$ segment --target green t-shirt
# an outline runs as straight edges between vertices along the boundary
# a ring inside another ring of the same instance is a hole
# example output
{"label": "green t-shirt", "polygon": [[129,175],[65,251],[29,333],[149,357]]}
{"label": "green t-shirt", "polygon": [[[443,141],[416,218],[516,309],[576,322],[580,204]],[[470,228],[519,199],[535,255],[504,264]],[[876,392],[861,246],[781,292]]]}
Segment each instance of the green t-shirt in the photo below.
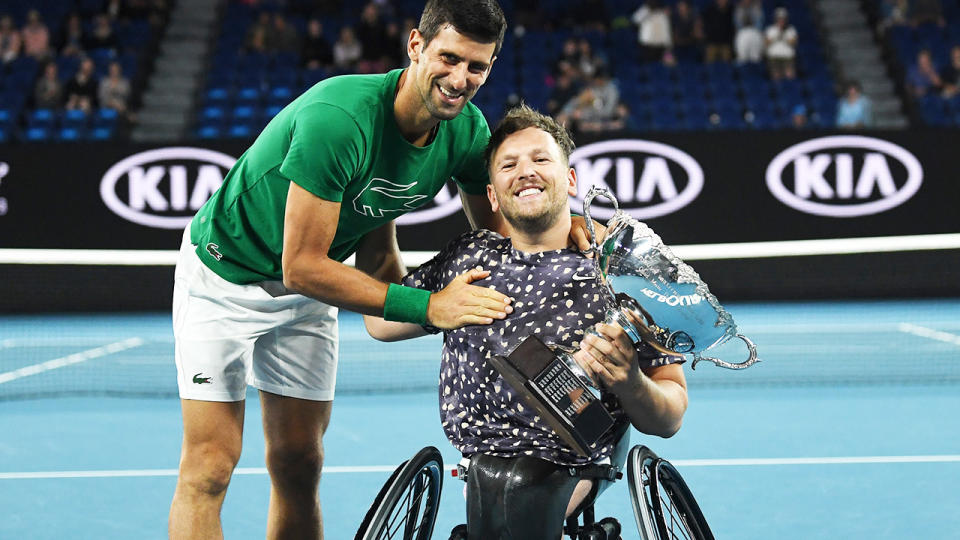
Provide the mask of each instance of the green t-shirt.
{"label": "green t-shirt", "polygon": [[322,199],[341,203],[338,227],[328,253],[331,258],[342,262],[354,252],[362,236],[384,224],[431,201],[450,177],[467,193],[482,194],[488,181],[482,155],[491,133],[481,112],[470,102],[453,120],[441,121],[433,141],[425,147],[416,147],[402,137],[392,110],[400,69],[385,74],[339,76],[318,83],[278,113],[226,176],[223,185],[198,212],[192,223],[191,238],[203,263],[229,282],[240,284],[282,279],[281,260],[285,207],[290,180]]}

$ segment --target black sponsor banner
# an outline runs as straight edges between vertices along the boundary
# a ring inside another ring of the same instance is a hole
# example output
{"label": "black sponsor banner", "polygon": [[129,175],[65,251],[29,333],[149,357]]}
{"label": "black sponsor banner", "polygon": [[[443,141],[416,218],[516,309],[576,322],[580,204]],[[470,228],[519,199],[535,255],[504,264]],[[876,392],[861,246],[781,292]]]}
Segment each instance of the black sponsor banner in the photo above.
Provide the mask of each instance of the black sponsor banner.
{"label": "black sponsor banner", "polygon": [[[960,231],[960,220],[954,207],[960,199],[960,183],[955,178],[956,131],[870,132],[864,135],[808,132],[677,133],[580,140],[570,163],[578,172],[581,200],[573,200],[573,211],[582,211],[582,196],[592,184],[605,184],[619,198],[621,208],[651,225],[669,245],[948,233]],[[176,249],[183,224],[220,182],[230,163],[245,150],[248,141],[195,145],[54,144],[0,147],[0,248],[123,249]],[[401,249],[435,251],[467,226],[452,183],[432,203],[398,220]],[[613,212],[609,202],[598,197],[592,206],[594,217],[602,221]]]}

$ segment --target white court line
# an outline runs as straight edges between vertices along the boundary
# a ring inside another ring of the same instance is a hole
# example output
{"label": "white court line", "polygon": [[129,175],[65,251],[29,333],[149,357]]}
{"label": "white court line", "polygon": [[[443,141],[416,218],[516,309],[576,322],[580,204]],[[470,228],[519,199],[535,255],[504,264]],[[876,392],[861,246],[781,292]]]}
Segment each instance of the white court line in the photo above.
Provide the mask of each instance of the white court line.
{"label": "white court line", "polygon": [[[677,256],[685,260],[704,260],[845,254],[927,250],[960,249],[960,233],[921,235],[757,242],[675,245],[669,246]],[[163,266],[175,266],[178,250],[91,250],[69,249],[8,249],[0,249],[0,264],[35,264]],[[436,255],[436,251],[402,251],[402,259],[407,267],[420,266]],[[355,260],[352,256],[345,263],[353,266]]]}
{"label": "white court line", "polygon": [[899,323],[898,330],[905,333],[958,345],[960,345],[960,335],[958,335],[908,323]]}
{"label": "white court line", "polygon": [[[841,457],[717,459],[669,460],[678,467],[718,467],[741,466],[802,465],[923,463],[945,463],[960,462],[960,455],[920,455],[916,456],[863,456]],[[98,478],[123,477],[164,477],[177,476],[177,469],[136,469],[130,470],[51,471],[0,473],[0,480],[31,479]],[[366,473],[392,472],[396,465],[380,465],[378,466],[328,466],[323,468],[323,474]],[[238,468],[234,470],[234,475],[267,475],[267,468]],[[457,466],[453,464],[447,464],[444,470],[453,470]]]}
{"label": "white court line", "polygon": [[82,362],[140,346],[146,342],[142,338],[136,337],[76,353],[63,357],[28,366],[0,374],[0,384],[6,383],[24,377],[37,374]]}

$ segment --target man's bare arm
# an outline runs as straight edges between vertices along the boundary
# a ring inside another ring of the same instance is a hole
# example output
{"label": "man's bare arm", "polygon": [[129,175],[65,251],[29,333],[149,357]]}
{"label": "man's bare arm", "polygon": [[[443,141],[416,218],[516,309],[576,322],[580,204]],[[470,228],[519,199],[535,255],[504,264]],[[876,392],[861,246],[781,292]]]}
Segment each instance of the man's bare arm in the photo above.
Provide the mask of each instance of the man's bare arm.
{"label": "man's bare arm", "polygon": [[[284,284],[287,288],[330,304],[364,314],[382,316],[388,284],[330,258],[328,252],[337,229],[341,204],[316,197],[291,181],[286,206],[282,263]],[[504,307],[510,302],[506,296],[491,289],[470,286],[451,291],[446,290],[431,295],[426,319],[437,328],[455,328],[468,324],[488,324],[495,318],[505,318]],[[392,263],[388,262],[390,255],[381,258],[371,252],[363,255],[364,265],[379,266],[381,272],[391,273]]]}
{"label": "man's bare arm", "polygon": [[597,324],[597,330],[603,337],[586,335],[574,357],[589,374],[617,396],[635,428],[644,433],[669,438],[679,430],[687,405],[686,381],[680,364],[672,364],[641,370],[638,365],[636,352],[629,338],[619,326]]}

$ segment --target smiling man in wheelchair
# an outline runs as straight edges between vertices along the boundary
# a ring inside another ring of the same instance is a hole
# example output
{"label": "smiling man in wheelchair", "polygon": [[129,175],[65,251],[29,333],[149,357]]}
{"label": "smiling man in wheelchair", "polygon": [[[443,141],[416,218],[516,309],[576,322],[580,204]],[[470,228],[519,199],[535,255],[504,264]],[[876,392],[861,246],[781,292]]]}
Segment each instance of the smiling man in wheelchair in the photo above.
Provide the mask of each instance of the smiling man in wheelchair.
{"label": "smiling man in wheelchair", "polygon": [[[495,317],[444,333],[439,395],[442,426],[449,440],[465,457],[460,467],[467,477],[467,538],[472,539],[557,540],[563,533],[564,522],[587,507],[619,474],[628,445],[630,425],[645,434],[670,438],[680,427],[687,404],[686,383],[681,366],[682,356],[660,353],[643,343],[634,344],[621,327],[602,323],[608,293],[596,277],[593,261],[570,245],[571,218],[569,196],[576,195],[576,174],[567,161],[574,145],[567,131],[552,119],[522,105],[509,111],[493,132],[486,153],[491,184],[486,188],[493,211],[502,213],[509,226],[509,239],[487,230],[468,232],[450,243],[436,257],[405,277],[402,284],[437,292],[461,275],[481,268],[467,279],[478,285],[489,286],[513,298],[513,313],[499,321]],[[578,364],[602,388],[601,401],[615,423],[582,453],[575,450],[491,367],[491,358],[509,355],[530,335],[553,347],[569,350]],[[389,341],[419,336],[438,330],[365,316],[368,331],[374,338]]]}

